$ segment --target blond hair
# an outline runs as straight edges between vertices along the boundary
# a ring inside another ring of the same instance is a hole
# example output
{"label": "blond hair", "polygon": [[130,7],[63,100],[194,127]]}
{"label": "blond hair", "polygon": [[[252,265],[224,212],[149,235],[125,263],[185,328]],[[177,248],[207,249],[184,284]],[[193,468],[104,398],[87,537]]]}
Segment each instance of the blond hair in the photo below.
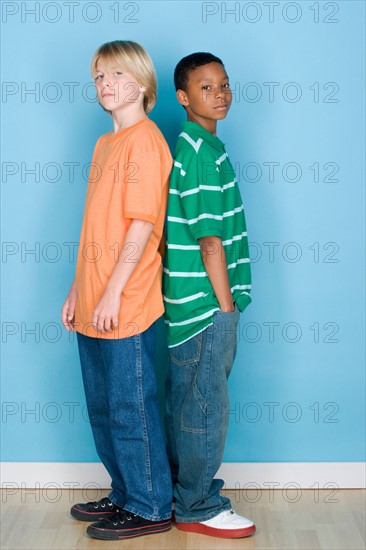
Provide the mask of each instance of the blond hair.
{"label": "blond hair", "polygon": [[147,51],[138,43],[131,41],[117,41],[105,43],[98,48],[91,61],[91,74],[94,80],[96,73],[96,65],[99,58],[114,60],[116,62],[135,78],[138,83],[146,87],[146,91],[144,95],[143,104],[146,115],[153,109],[157,99],[157,79],[153,63]]}

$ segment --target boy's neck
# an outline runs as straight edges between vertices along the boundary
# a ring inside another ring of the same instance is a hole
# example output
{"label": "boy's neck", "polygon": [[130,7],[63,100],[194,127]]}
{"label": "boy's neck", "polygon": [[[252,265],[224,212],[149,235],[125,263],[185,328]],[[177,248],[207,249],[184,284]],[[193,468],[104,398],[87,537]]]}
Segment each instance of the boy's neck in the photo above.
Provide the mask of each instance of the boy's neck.
{"label": "boy's neck", "polygon": [[197,119],[193,116],[189,115],[187,115],[187,120],[193,122],[197,123],[214,136],[216,136],[216,133],[217,121],[215,120],[201,118]]}
{"label": "boy's neck", "polygon": [[139,108],[138,110],[134,109],[129,110],[125,109],[123,113],[117,112],[113,112],[112,115],[114,129],[110,135],[114,135],[119,132],[129,127],[134,125],[144,119],[148,118],[144,110]]}

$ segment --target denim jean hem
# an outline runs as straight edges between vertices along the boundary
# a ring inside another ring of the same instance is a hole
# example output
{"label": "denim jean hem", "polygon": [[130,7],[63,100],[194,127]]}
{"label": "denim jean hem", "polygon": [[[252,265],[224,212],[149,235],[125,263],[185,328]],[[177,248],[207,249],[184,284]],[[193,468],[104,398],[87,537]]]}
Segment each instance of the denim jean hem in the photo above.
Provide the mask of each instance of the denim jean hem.
{"label": "denim jean hem", "polygon": [[121,501],[118,500],[118,498],[115,493],[117,493],[113,490],[108,496],[109,500],[116,506],[119,508],[123,509],[124,508],[124,504],[121,504]]}
{"label": "denim jean hem", "polygon": [[141,517],[148,520],[153,521],[159,521],[171,519],[171,512],[167,515],[159,516],[153,515],[155,516],[142,512],[136,508],[132,506],[126,505],[123,509]]}
{"label": "denim jean hem", "polygon": [[177,514],[175,514],[175,521],[178,523],[197,523],[201,522],[206,521],[215,517],[225,511],[231,510],[232,508],[231,502],[229,502],[229,503],[216,510],[213,511],[201,517],[185,517],[187,516],[182,517]]}

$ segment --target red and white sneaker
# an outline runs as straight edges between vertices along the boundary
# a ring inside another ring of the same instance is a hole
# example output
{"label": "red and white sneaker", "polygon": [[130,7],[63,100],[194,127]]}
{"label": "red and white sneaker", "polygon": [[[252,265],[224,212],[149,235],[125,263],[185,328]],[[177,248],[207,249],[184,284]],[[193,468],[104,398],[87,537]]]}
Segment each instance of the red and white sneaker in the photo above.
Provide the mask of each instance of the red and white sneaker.
{"label": "red and white sneaker", "polygon": [[255,533],[256,527],[252,521],[235,513],[233,509],[225,511],[210,519],[202,522],[192,523],[185,523],[177,522],[176,524],[177,528],[184,531],[197,533],[222,538],[241,538],[249,536]]}

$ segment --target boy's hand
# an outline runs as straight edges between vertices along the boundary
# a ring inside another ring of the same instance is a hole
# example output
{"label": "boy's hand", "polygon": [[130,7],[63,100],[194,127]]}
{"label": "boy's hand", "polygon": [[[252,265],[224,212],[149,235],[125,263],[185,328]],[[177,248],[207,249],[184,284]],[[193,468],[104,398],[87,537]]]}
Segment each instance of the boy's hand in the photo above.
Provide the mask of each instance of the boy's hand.
{"label": "boy's hand", "polygon": [[68,295],[63,305],[62,310],[62,322],[65,328],[69,331],[75,332],[75,328],[74,323],[75,319],[74,314],[75,310],[75,306],[78,296],[76,286],[74,281],[71,287]]}
{"label": "boy's hand", "polygon": [[107,288],[96,307],[94,311],[92,322],[94,329],[102,333],[112,332],[118,325],[118,316],[120,308],[121,297],[120,292],[111,290]]}
{"label": "boy's hand", "polygon": [[234,312],[235,310],[235,306],[234,302],[230,301],[232,302],[227,305],[223,306],[224,305],[220,304],[220,308],[221,312]]}

